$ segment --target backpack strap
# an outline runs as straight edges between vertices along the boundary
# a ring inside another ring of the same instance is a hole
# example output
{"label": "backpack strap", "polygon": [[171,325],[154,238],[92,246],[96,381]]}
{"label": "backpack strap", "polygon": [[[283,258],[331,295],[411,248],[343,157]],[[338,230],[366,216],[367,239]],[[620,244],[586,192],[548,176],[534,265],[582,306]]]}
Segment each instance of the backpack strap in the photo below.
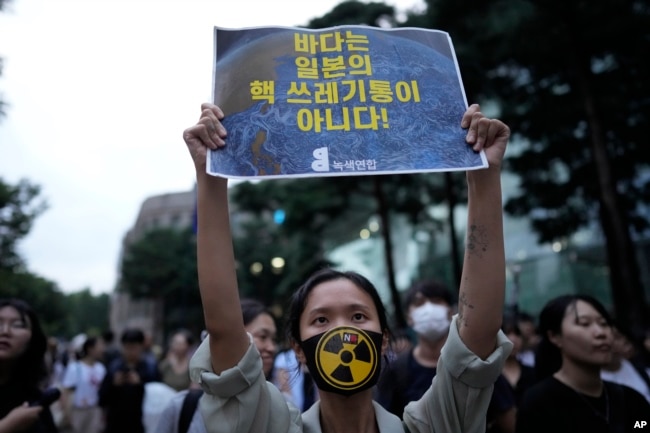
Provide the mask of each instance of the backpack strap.
{"label": "backpack strap", "polygon": [[184,398],[179,418],[178,429],[178,433],[185,433],[187,432],[200,398],[203,393],[203,389],[190,389]]}

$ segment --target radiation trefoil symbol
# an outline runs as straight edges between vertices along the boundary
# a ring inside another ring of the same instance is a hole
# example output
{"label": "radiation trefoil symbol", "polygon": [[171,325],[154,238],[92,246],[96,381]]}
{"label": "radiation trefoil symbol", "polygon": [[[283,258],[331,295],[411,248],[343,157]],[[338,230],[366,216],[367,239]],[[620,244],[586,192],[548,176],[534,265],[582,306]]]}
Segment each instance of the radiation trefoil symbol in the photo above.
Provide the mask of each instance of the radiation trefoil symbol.
{"label": "radiation trefoil symbol", "polygon": [[316,348],[316,366],[324,380],[332,386],[344,390],[354,390],[361,387],[371,380],[379,363],[375,359],[377,351],[374,343],[368,334],[358,328],[344,327],[337,327],[324,334]]}

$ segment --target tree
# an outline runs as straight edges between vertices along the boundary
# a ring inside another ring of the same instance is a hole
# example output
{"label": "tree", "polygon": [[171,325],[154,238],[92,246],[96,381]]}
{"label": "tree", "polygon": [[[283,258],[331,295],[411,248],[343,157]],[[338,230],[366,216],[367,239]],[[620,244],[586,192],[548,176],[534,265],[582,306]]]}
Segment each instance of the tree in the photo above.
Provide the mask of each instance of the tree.
{"label": "tree", "polygon": [[67,323],[66,336],[71,337],[82,331],[89,335],[100,335],[105,330],[109,328],[109,295],[105,293],[96,296],[92,294],[90,290],[87,288],[82,290],[65,296],[65,308],[67,311]]}
{"label": "tree", "polygon": [[19,298],[28,303],[36,311],[47,335],[68,335],[67,316],[73,314],[75,310],[68,310],[65,301],[65,296],[59,289],[55,283],[25,271],[0,269],[0,293],[7,298]]}
{"label": "tree", "polygon": [[314,29],[325,28],[337,25],[366,25],[378,27],[385,25],[393,27],[397,21],[395,15],[395,8],[384,3],[373,2],[369,3],[364,3],[353,0],[349,1],[344,1],[335,6],[332,10],[321,17],[310,20],[307,27]]}
{"label": "tree", "polygon": [[139,239],[125,249],[117,290],[127,293],[136,299],[141,298],[162,299],[164,303],[164,332],[167,336],[171,330],[183,327],[198,333],[203,327],[203,320],[197,280],[196,253],[196,245],[192,229],[188,227],[182,230],[167,228],[154,229],[147,232]]}
{"label": "tree", "polygon": [[35,218],[45,210],[47,205],[44,200],[37,200],[40,193],[40,187],[24,179],[14,186],[5,182],[0,177],[0,269],[11,271],[24,268],[24,263],[16,249],[18,241],[28,234]]}
{"label": "tree", "polygon": [[[354,222],[368,218],[368,202],[362,199],[353,200],[350,193],[341,185],[347,181],[342,177],[325,180],[321,178],[296,179],[284,179],[255,183],[244,182],[232,187],[231,197],[237,218],[233,224],[235,250],[238,261],[238,278],[243,289],[256,291],[254,295],[266,301],[285,299],[316,270],[331,263],[326,258],[325,251],[350,239]],[[280,273],[268,266],[274,257],[282,257],[285,263]],[[256,262],[264,266],[258,275],[249,271]],[[276,222],[273,217],[276,211],[284,212],[284,220]]]}
{"label": "tree", "polygon": [[633,240],[648,235],[650,228],[647,209],[650,202],[650,177],[646,176],[650,165],[644,151],[645,132],[650,125],[650,83],[645,79],[650,73],[650,7],[643,1],[612,1],[590,2],[559,0],[536,2],[526,0],[489,2],[428,0],[428,26],[448,30],[454,40],[465,83],[473,100],[498,100],[502,119],[528,143],[509,157],[509,168],[521,177],[521,192],[509,200],[505,209],[512,215],[528,217],[541,242],[564,240],[595,221],[599,222],[605,240],[610,279],[616,315],[624,326],[643,327],[647,324],[647,304],[639,276],[639,267]]}
{"label": "tree", "polygon": [[[244,182],[231,187],[231,198],[233,205],[233,238],[238,265],[238,279],[242,293],[257,297],[268,303],[282,303],[311,273],[324,266],[341,264],[328,262],[326,252],[358,238],[360,228],[367,226],[370,217],[383,215],[380,225],[383,240],[391,238],[386,227],[392,223],[390,215],[405,214],[412,226],[431,232],[441,228],[441,222],[434,220],[428,212],[430,203],[443,203],[446,195],[443,176],[413,175],[347,176],[324,178],[280,179],[255,183]],[[392,293],[396,326],[406,326],[398,293]],[[275,256],[284,259],[283,269],[274,269],[269,265]],[[384,256],[392,256],[391,242],[384,242]],[[281,211],[285,218],[279,223],[273,219],[276,211]],[[391,269],[387,263],[387,274]]]}

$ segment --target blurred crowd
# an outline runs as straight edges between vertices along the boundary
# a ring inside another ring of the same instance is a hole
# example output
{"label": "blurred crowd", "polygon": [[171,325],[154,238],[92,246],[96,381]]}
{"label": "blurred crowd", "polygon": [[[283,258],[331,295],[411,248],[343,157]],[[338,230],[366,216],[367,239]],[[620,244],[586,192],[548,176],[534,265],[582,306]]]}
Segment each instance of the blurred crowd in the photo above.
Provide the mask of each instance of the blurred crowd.
{"label": "blurred crowd", "polygon": [[[158,350],[152,346],[150,336],[141,329],[128,327],[117,337],[109,330],[98,336],[81,333],[68,341],[46,336],[40,326],[37,314],[25,301],[0,298],[0,432],[121,433],[204,433],[205,428],[196,407],[203,390],[189,378],[190,360],[202,338],[185,329],[178,329],[169,336],[164,347]],[[543,423],[543,417],[562,417],[554,405],[568,405],[573,416],[583,416],[585,423],[602,418],[609,422],[610,391],[615,397],[620,387],[626,394],[625,401],[642,411],[650,409],[650,332],[634,333],[619,325],[598,301],[588,296],[566,295],[551,300],[537,317],[522,312],[510,312],[503,317],[502,331],[515,344],[495,385],[487,416],[487,433],[504,433],[539,431],[532,426]],[[382,376],[374,391],[375,401],[399,416],[408,403],[419,398],[435,377],[437,364],[456,307],[450,291],[438,281],[424,281],[413,285],[404,295],[409,328],[395,331],[390,351],[385,356]],[[318,391],[306,368],[298,362],[291,348],[277,334],[276,319],[263,303],[250,299],[242,299],[242,311],[245,326],[261,355],[267,379],[276,385],[286,399],[304,411],[318,399]],[[605,384],[605,398],[590,394],[590,387]],[[59,390],[52,398],[45,390]],[[610,389],[611,383],[624,386]]]}

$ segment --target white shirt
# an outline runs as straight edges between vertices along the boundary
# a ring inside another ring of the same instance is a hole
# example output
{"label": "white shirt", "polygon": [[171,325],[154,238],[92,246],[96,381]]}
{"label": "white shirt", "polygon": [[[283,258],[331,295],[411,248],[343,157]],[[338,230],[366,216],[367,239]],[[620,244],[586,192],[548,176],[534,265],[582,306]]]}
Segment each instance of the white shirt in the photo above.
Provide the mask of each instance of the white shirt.
{"label": "white shirt", "polygon": [[97,406],[98,402],[98,392],[103,379],[106,373],[104,365],[100,362],[95,362],[92,366],[80,361],[70,362],[67,367],[63,378],[62,385],[65,388],[74,388],[73,400],[72,403],[74,407],[83,408]]}
{"label": "white shirt", "polygon": [[612,371],[601,369],[601,379],[628,386],[636,390],[640,393],[650,402],[650,390],[644,380],[629,360],[623,359],[620,367],[617,371]]}

